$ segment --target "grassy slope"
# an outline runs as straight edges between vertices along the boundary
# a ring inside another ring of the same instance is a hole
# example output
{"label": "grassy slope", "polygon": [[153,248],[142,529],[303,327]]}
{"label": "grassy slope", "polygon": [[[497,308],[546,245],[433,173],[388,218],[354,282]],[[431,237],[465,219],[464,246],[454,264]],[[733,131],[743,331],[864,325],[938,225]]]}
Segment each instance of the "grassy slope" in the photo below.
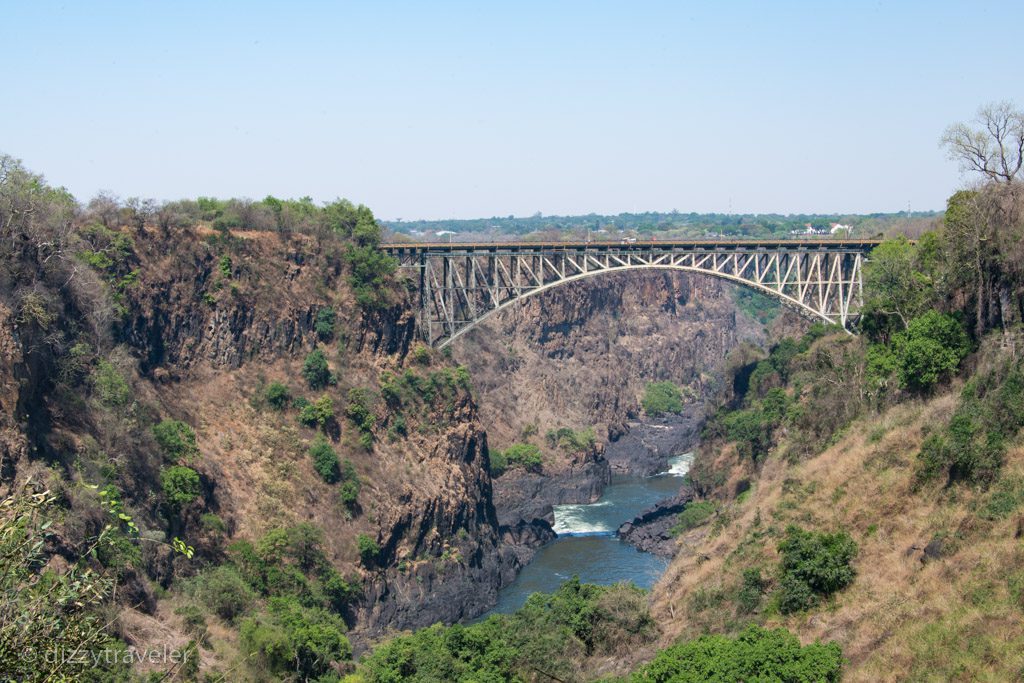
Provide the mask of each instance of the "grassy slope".
{"label": "grassy slope", "polygon": [[[927,400],[901,404],[880,415],[858,420],[823,454],[794,466],[773,455],[766,463],[752,491],[726,507],[731,522],[692,531],[682,539],[683,549],[655,590],[654,616],[664,629],[663,645],[708,631],[736,631],[746,620],[785,626],[807,641],[838,640],[848,661],[845,680],[1012,680],[1024,675],[1024,607],[1020,593],[1024,575],[1024,543],[1019,539],[1024,521],[1019,511],[991,522],[976,512],[993,494],[960,486],[946,489],[938,484],[916,491],[913,486],[914,459],[928,427],[946,423],[957,403],[957,390]],[[789,523],[822,530],[847,529],[860,545],[855,583],[828,603],[805,614],[782,616],[766,601],[753,615],[737,615],[734,602],[743,567],[759,565],[771,576],[777,566],[776,540]],[[1008,451],[1003,481],[1024,475],[1024,449],[1018,445]],[[943,538],[940,558],[925,558],[924,547],[935,538]]]}

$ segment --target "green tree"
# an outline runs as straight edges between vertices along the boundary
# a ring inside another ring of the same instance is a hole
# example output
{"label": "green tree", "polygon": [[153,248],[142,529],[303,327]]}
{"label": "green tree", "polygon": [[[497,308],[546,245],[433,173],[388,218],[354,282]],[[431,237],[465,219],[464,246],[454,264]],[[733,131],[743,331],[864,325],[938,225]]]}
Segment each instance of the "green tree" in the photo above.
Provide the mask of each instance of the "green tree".
{"label": "green tree", "polygon": [[327,386],[330,382],[331,376],[330,371],[326,357],[320,349],[315,349],[305,357],[302,371],[302,375],[312,389],[319,389]]}
{"label": "green tree", "polygon": [[676,414],[681,413],[684,407],[682,393],[674,383],[667,381],[647,383],[645,393],[641,403],[644,410],[649,416],[656,417],[666,414]]}
{"label": "green tree", "polygon": [[165,419],[153,427],[152,431],[155,439],[167,458],[171,460],[188,462],[199,455],[195,432],[190,425],[178,420]]}
{"label": "green tree", "polygon": [[357,548],[361,561],[363,565],[369,567],[374,565],[378,560],[381,550],[380,546],[375,539],[367,534],[359,534],[357,537]]}
{"label": "green tree", "polygon": [[309,404],[308,402],[300,409],[299,416],[299,421],[308,426],[314,426],[324,429],[329,424],[333,423],[335,416],[332,398],[325,394]]}
{"label": "green tree", "polygon": [[780,608],[785,614],[809,607],[820,596],[827,597],[849,585],[854,580],[855,571],[851,564],[858,551],[857,545],[846,531],[827,533],[807,531],[792,525],[786,529],[786,537],[777,545],[781,556],[782,584],[782,594],[780,598]]}
{"label": "green tree", "polygon": [[288,387],[282,383],[274,381],[268,386],[265,392],[265,399],[270,406],[277,410],[284,410],[290,403],[292,398]]}
{"label": "green tree", "polygon": [[777,681],[785,683],[823,682],[836,683],[840,681],[843,661],[840,647],[836,643],[801,645],[797,637],[784,629],[768,630],[752,624],[735,638],[718,635],[708,635],[672,646],[660,652],[651,663],[639,669],[632,678],[633,683],[735,683],[739,681]]}
{"label": "green tree", "polygon": [[872,251],[863,269],[864,287],[864,301],[863,314],[872,333],[888,335],[890,328],[889,319],[894,318],[899,321],[895,331],[906,329],[910,320],[927,309],[934,301],[934,283],[930,276],[919,269],[917,248],[901,235],[895,239],[885,241]]}
{"label": "green tree", "polygon": [[161,486],[165,497],[170,505],[175,508],[180,508],[190,503],[201,495],[200,477],[196,471],[188,467],[176,465],[162,470],[160,476]]}
{"label": "green tree", "polygon": [[99,609],[112,593],[113,579],[94,570],[89,564],[90,550],[99,550],[113,540],[113,529],[108,529],[88,541],[89,552],[59,572],[48,567],[44,548],[52,539],[56,497],[48,491],[39,492],[23,489],[0,501],[0,670],[4,679],[30,682],[96,680],[127,680],[127,668],[101,656],[95,661],[93,655],[126,653],[125,646],[107,633]]}
{"label": "green tree", "polygon": [[267,610],[259,615],[244,619],[239,629],[243,648],[277,676],[298,676],[300,680],[310,680],[331,673],[331,663],[351,659],[351,647],[345,635],[345,625],[341,618],[321,608],[304,606],[293,598],[276,597],[269,599]]}
{"label": "green tree", "polygon": [[336,315],[334,309],[330,306],[319,309],[317,312],[314,329],[318,337],[321,341],[329,341],[333,338],[336,321]]}
{"label": "green tree", "polygon": [[309,448],[308,452],[313,462],[314,468],[324,481],[329,484],[337,482],[341,477],[341,471],[337,454],[324,437],[320,434],[313,442]]}
{"label": "green tree", "polygon": [[903,386],[918,392],[926,392],[956,371],[961,361],[970,352],[970,341],[960,322],[952,317],[933,310],[915,318],[909,322],[906,331],[893,338],[893,350],[898,359],[900,381]]}

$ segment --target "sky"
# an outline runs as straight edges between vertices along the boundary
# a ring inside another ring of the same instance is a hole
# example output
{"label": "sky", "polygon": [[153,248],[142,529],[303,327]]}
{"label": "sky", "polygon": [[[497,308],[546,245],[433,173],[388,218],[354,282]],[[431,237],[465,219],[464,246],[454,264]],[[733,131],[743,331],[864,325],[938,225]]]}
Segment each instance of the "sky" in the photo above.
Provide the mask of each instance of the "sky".
{"label": "sky", "polygon": [[0,152],[22,159],[26,166],[85,200],[99,191],[161,200],[200,196],[349,198],[387,220],[662,211],[752,213],[857,213],[939,209],[965,179],[937,144],[950,123],[970,120],[982,103],[1008,99],[1024,106],[1024,82],[1019,47],[1024,1],[777,2],[385,2],[61,2],[0,0],[0,71],[5,93],[0,104]]}

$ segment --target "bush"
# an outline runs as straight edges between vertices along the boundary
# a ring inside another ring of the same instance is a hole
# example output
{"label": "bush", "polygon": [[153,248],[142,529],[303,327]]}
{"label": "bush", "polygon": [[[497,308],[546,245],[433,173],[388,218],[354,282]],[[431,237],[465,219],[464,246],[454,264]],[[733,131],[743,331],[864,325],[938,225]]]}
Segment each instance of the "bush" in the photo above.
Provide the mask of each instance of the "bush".
{"label": "bush", "polygon": [[802,646],[796,636],[782,628],[769,630],[752,624],[735,638],[718,635],[706,635],[694,640],[674,645],[660,652],[650,663],[637,671],[631,679],[637,683],[733,683],[737,681],[773,681],[798,682],[807,681],[836,683],[840,680],[843,660],[840,646],[833,642],[825,644],[819,643]]}
{"label": "bush", "polygon": [[336,320],[336,315],[333,307],[324,307],[317,311],[314,329],[318,337],[322,341],[330,341],[334,335]]}
{"label": "bush", "polygon": [[539,447],[525,443],[515,443],[504,451],[495,450],[491,453],[490,462],[490,470],[493,476],[499,476],[508,470],[517,467],[530,472],[540,472],[543,465],[543,459]]}
{"label": "bush", "polygon": [[684,407],[682,394],[679,388],[674,383],[667,381],[650,383],[646,384],[645,394],[642,400],[642,406],[647,416],[656,417],[666,414],[677,414],[682,412]]}
{"label": "bush", "polygon": [[324,481],[330,484],[338,481],[341,476],[338,457],[334,450],[323,436],[318,436],[309,448],[308,452],[312,459],[314,468]]}
{"label": "bush", "polygon": [[901,386],[917,393],[926,393],[941,381],[945,380],[956,371],[962,360],[970,351],[970,341],[961,323],[953,317],[932,310],[910,321],[905,331],[894,336],[892,347],[893,360]]}
{"label": "bush", "polygon": [[760,604],[762,596],[768,584],[762,577],[760,568],[744,568],[742,585],[737,596],[737,602],[740,612],[749,614],[755,611]]}
{"label": "bush", "polygon": [[378,310],[387,307],[391,301],[388,288],[393,274],[397,268],[398,262],[373,245],[366,246],[351,246],[346,253],[346,258],[352,271],[348,281],[354,292],[357,304],[366,311]]}
{"label": "bush", "polygon": [[419,344],[413,349],[412,356],[413,362],[422,365],[429,365],[431,360],[430,351],[425,345]]}
{"label": "bush", "polygon": [[676,524],[671,527],[669,533],[674,536],[705,524],[716,511],[717,507],[713,501],[694,501],[687,504],[677,517]]}
{"label": "bush", "polygon": [[929,435],[922,444],[918,459],[918,479],[923,482],[944,474],[950,481],[962,480],[974,484],[986,485],[996,480],[1001,469],[1007,444],[1024,426],[1024,374],[1019,363],[1012,366],[1005,364],[988,373],[975,376],[965,385],[960,397],[960,402],[946,428]]}
{"label": "bush", "polygon": [[[49,493],[37,493],[23,487],[0,501],[0,593],[2,597],[0,623],[0,670],[4,681],[118,681],[131,679],[121,657],[128,654],[123,644],[107,634],[108,619],[99,611],[113,591],[114,579],[108,575],[94,571],[90,558],[85,556],[57,572],[46,568],[50,553],[45,546],[52,542],[52,524],[63,516],[53,506],[56,501]],[[105,530],[95,541],[98,548],[107,544],[111,534]],[[76,656],[58,656],[62,651]]]}
{"label": "bush", "polygon": [[154,437],[168,459],[176,461],[188,461],[199,455],[195,432],[188,424],[175,420],[165,419],[152,428]]}
{"label": "bush", "polygon": [[315,349],[306,356],[302,370],[302,375],[312,389],[319,389],[325,387],[330,383],[331,377],[327,360],[321,349]]}
{"label": "bush", "polygon": [[195,580],[195,584],[198,588],[198,595],[203,602],[215,614],[226,621],[233,622],[252,608],[256,601],[256,594],[245,580],[241,577],[236,569],[230,566],[222,565],[202,573]]}
{"label": "bush", "polygon": [[580,680],[579,661],[588,654],[622,655],[641,642],[648,642],[657,631],[643,591],[629,584],[602,586],[581,583],[577,578],[566,582],[552,594],[531,594],[524,606],[513,614],[494,615],[478,623],[446,627],[440,624],[389,640],[362,658],[357,675],[373,681],[406,681],[430,683],[437,681],[536,681],[538,672],[543,672],[544,680]]}
{"label": "bush", "polygon": [[299,680],[307,680],[332,673],[331,663],[351,658],[351,648],[345,634],[345,625],[341,618],[322,609],[303,606],[293,598],[276,597],[270,599],[267,610],[257,616],[245,619],[240,626],[240,635],[243,648],[249,655],[258,658],[268,670],[280,676],[298,676]]}
{"label": "bush", "polygon": [[324,395],[310,403],[302,407],[299,413],[299,421],[307,426],[323,428],[335,419],[333,403],[332,399],[328,395]]}
{"label": "bush", "polygon": [[806,531],[791,525],[786,529],[786,538],[777,545],[781,556],[782,580],[781,584],[780,609],[784,614],[802,610],[812,606],[819,597],[827,597],[849,585],[855,577],[855,571],[851,564],[857,553],[857,545],[846,532],[828,533]]}
{"label": "bush", "polygon": [[339,497],[342,503],[347,509],[351,510],[355,507],[359,493],[361,489],[361,481],[359,478],[354,466],[350,460],[346,459],[341,466],[341,479],[342,483],[339,493]]}
{"label": "bush", "polygon": [[374,538],[366,534],[359,534],[357,537],[357,547],[362,564],[367,567],[371,567],[378,560],[381,548]]}
{"label": "bush", "polygon": [[376,416],[372,410],[373,400],[367,388],[351,388],[348,394],[348,403],[346,407],[346,415],[361,432],[361,443],[368,448],[372,446],[372,433],[376,423]]}
{"label": "bush", "polygon": [[577,431],[567,427],[563,427],[548,431],[544,437],[550,447],[560,449],[569,454],[579,453],[593,448],[596,444],[596,437],[592,428]]}
{"label": "bush", "polygon": [[277,410],[284,410],[289,404],[292,398],[289,390],[286,385],[276,381],[267,386],[265,393],[265,398],[268,404],[273,408]]}
{"label": "bush", "polygon": [[105,360],[99,360],[93,375],[93,385],[100,402],[107,406],[118,407],[128,404],[132,399],[132,392],[129,383],[113,364]]}
{"label": "bush", "polygon": [[179,508],[190,503],[201,494],[200,478],[196,471],[188,467],[175,465],[162,470],[160,476],[161,485],[165,498],[173,508]]}

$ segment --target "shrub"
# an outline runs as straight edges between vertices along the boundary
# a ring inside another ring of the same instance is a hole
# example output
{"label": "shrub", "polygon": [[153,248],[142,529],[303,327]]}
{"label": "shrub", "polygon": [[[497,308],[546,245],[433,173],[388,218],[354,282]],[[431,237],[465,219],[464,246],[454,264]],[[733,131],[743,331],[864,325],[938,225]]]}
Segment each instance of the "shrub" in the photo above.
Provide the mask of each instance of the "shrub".
{"label": "shrub", "polygon": [[958,368],[961,361],[970,351],[970,341],[961,323],[953,317],[932,310],[910,321],[906,330],[894,336],[892,348],[901,386],[919,393],[930,391],[937,383],[946,379]]}
{"label": "shrub", "polygon": [[354,508],[357,502],[358,496],[361,489],[361,483],[359,478],[344,480],[339,490],[339,499],[346,508],[350,510]]}
{"label": "shrub", "polygon": [[346,407],[346,415],[360,431],[362,436],[367,438],[364,446],[372,445],[372,431],[376,424],[376,416],[372,410],[373,399],[367,389],[355,387],[348,392],[348,403]]}
{"label": "shrub", "polygon": [[233,622],[252,608],[256,601],[256,594],[234,567],[224,565],[208,570],[195,578],[195,584],[198,588],[198,596],[216,615],[228,622]]}
{"label": "shrub", "polygon": [[362,483],[357,473],[353,464],[350,460],[346,459],[341,463],[340,470],[340,475],[341,485],[339,489],[339,499],[343,506],[350,511],[354,510],[356,506]]}
{"label": "shrub", "polygon": [[333,421],[335,417],[333,403],[332,399],[328,395],[324,395],[310,403],[308,403],[300,409],[299,418],[300,422],[308,426],[317,426],[322,429],[328,424]]}
{"label": "shrub", "polygon": [[508,470],[517,467],[530,472],[540,472],[543,465],[543,459],[539,447],[525,443],[515,443],[504,451],[495,450],[491,455],[490,462],[490,470],[493,476],[499,476]]}
{"label": "shrub", "polygon": [[333,307],[324,307],[317,311],[314,329],[318,337],[322,341],[330,341],[334,335],[336,320],[336,315]]}
{"label": "shrub", "polygon": [[1024,375],[1019,364],[1010,366],[1005,364],[988,373],[974,376],[961,391],[960,402],[946,428],[929,435],[922,444],[918,459],[918,480],[927,481],[944,473],[950,481],[962,480],[975,484],[989,484],[997,478],[1002,465],[1007,444],[1024,426]]}
{"label": "shrub", "polygon": [[292,398],[289,390],[286,385],[276,381],[269,384],[265,392],[265,398],[268,404],[273,408],[277,410],[284,410],[289,404]]}
{"label": "shrub", "polygon": [[430,351],[425,345],[419,344],[413,349],[412,356],[412,361],[420,365],[429,365],[431,360]]}
{"label": "shrub", "polygon": [[345,625],[341,618],[319,608],[303,606],[293,598],[275,597],[270,600],[266,611],[254,617],[246,618],[239,627],[242,647],[249,655],[257,658],[272,672],[281,676],[298,676],[299,680],[308,680],[332,673],[331,662],[345,660],[351,658],[351,648],[345,634]]}
{"label": "shrub", "polygon": [[[23,488],[0,500],[0,594],[2,601],[0,624],[0,670],[4,681],[23,681],[130,680],[120,657],[127,654],[123,644],[108,635],[106,619],[97,610],[111,594],[114,586],[113,577],[90,569],[91,561],[87,555],[57,572],[45,568],[50,557],[45,545],[52,541],[55,499],[48,493],[39,493]],[[111,533],[105,531],[92,540],[99,546],[106,545]],[[59,652],[64,648],[69,657],[43,656]]]}
{"label": "shrub", "polygon": [[567,427],[563,427],[548,431],[544,437],[550,447],[560,449],[569,454],[582,452],[593,448],[596,443],[596,437],[592,428],[577,431]]}
{"label": "shrub", "polygon": [[128,404],[132,399],[132,392],[129,383],[113,364],[105,360],[99,360],[93,375],[93,385],[100,402],[107,406],[118,407]]}
{"label": "shrub", "polygon": [[196,471],[188,467],[175,465],[162,470],[160,476],[161,485],[165,498],[172,507],[179,508],[190,503],[201,494],[200,478]]}
{"label": "shrub", "polygon": [[302,370],[302,375],[312,389],[319,389],[327,386],[330,382],[331,377],[329,368],[326,357],[320,349],[314,349],[305,359]]}
{"label": "shrub", "polygon": [[357,547],[361,561],[364,566],[369,567],[376,563],[380,553],[381,549],[379,545],[374,538],[366,534],[359,534],[357,537]]}
{"label": "shrub", "polygon": [[687,504],[677,517],[677,521],[671,528],[669,533],[674,536],[705,524],[715,512],[717,508],[713,501],[694,501]]}
{"label": "shrub", "polygon": [[718,635],[706,635],[693,640],[677,644],[659,652],[657,656],[633,675],[632,680],[638,683],[691,683],[705,682],[732,683],[736,681],[807,681],[839,683],[842,667],[842,654],[839,645],[833,642],[825,644],[817,643],[802,646],[796,636],[782,628],[770,630],[752,624],[735,638]]}
{"label": "shrub", "polygon": [[231,257],[227,255],[222,255],[218,262],[218,271],[223,279],[231,279],[233,270]]}
{"label": "shrub", "polygon": [[309,448],[308,452],[312,459],[314,468],[324,481],[328,483],[335,483],[340,479],[341,474],[338,457],[334,450],[323,436],[318,436]]}
{"label": "shrub", "polygon": [[195,432],[189,425],[181,421],[165,419],[152,428],[153,436],[169,460],[182,460],[186,462],[199,455]]}
{"label": "shrub", "polygon": [[786,538],[777,545],[781,556],[782,584],[782,595],[780,599],[780,612],[789,613],[805,609],[813,604],[819,596],[829,596],[851,584],[856,574],[851,564],[857,553],[857,545],[846,532],[828,533],[806,531],[791,525],[786,529]]}
{"label": "shrub", "polygon": [[755,611],[760,604],[763,593],[767,586],[767,581],[763,580],[760,568],[744,568],[742,583],[740,590],[737,596],[737,603],[741,613],[751,613]]}
{"label": "shrub", "polygon": [[381,309],[389,305],[390,301],[388,286],[397,267],[397,261],[372,245],[353,246],[348,249],[345,255],[351,269],[349,282],[354,292],[357,304],[365,310],[370,311]]}
{"label": "shrub", "polygon": [[647,415],[656,417],[666,414],[677,414],[682,412],[684,408],[681,391],[674,383],[667,381],[650,383],[646,384],[645,394],[642,400],[642,406]]}

